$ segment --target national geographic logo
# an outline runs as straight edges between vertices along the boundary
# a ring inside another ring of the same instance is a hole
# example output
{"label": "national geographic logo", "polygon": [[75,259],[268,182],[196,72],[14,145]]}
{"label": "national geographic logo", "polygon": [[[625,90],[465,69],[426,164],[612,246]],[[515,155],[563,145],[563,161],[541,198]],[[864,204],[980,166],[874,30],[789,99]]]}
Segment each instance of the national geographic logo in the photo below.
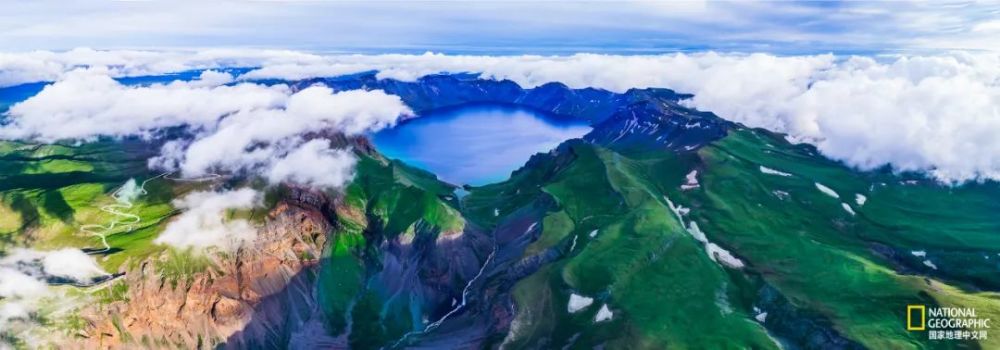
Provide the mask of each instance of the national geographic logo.
{"label": "national geographic logo", "polygon": [[906,329],[909,331],[922,331],[926,330],[926,305],[907,305],[907,318]]}
{"label": "national geographic logo", "polygon": [[933,340],[987,340],[991,319],[977,316],[975,308],[965,308],[937,307],[929,308],[924,305],[907,305],[906,327],[907,331],[928,331],[928,339]]}

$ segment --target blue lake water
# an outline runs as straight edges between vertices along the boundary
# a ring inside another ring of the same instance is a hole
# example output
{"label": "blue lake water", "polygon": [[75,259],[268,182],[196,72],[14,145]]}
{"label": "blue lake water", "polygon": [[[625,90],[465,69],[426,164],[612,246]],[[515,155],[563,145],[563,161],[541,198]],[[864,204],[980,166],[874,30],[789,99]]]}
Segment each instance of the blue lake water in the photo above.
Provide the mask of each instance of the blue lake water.
{"label": "blue lake water", "polygon": [[592,129],[584,122],[555,118],[544,113],[527,109],[501,105],[471,105],[457,108],[437,110],[403,122],[392,128],[383,130],[373,135],[372,139],[379,151],[390,158],[398,159],[434,173],[442,180],[459,185],[463,184],[480,185],[502,181],[508,178],[511,172],[522,166],[533,154],[549,151],[565,140],[581,137]]}

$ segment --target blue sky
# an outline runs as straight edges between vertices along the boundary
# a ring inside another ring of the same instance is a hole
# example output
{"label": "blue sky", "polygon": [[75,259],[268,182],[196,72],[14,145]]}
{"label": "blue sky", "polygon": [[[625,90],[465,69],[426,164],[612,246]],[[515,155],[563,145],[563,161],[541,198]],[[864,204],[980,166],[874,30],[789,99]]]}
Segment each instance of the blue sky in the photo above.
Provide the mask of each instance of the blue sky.
{"label": "blue sky", "polygon": [[38,1],[5,3],[0,14],[0,45],[6,52],[40,49],[57,50],[84,47],[104,49],[129,48],[265,47],[315,51],[380,52],[422,52],[428,50],[451,53],[544,53],[598,52],[639,53],[707,50],[793,54],[826,52],[849,53],[917,52],[952,50],[1000,50],[1000,3],[879,1],[875,2],[810,2],[598,1],[482,1],[464,2],[442,0],[434,1],[266,1],[242,2],[90,1],[74,2]]}

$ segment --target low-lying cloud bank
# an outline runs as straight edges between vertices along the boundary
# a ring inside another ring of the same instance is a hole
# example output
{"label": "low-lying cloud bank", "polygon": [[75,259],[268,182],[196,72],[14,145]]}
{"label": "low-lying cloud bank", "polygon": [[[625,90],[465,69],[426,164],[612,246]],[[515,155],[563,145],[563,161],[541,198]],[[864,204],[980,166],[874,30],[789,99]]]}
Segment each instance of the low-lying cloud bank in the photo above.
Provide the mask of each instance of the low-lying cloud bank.
{"label": "low-lying cloud bank", "polygon": [[[77,50],[61,53],[8,54],[0,56],[0,85],[39,80],[79,81],[77,67],[107,67],[104,76],[121,76],[229,66],[260,67],[234,79],[241,82],[267,78],[292,79],[335,76],[372,70],[379,70],[378,77],[412,81],[424,75],[443,72],[479,72],[483,78],[508,79],[528,88],[550,82],[561,82],[574,88],[593,87],[621,92],[630,88],[665,87],[695,95],[686,104],[736,122],[788,134],[791,139],[816,145],[823,154],[864,170],[889,165],[899,171],[925,171],[943,181],[952,182],[1000,178],[1000,106],[1000,55],[993,53],[951,53],[929,56],[840,57],[832,55],[788,56],[703,53],[636,56],[581,54],[570,56],[456,56],[435,54],[413,55],[319,55],[287,51],[225,50],[180,53],[163,52]],[[216,118],[221,109],[237,113],[253,111],[285,111],[292,93],[273,87],[235,85],[210,87],[217,98],[198,98],[203,92],[174,92],[194,101],[146,125],[151,128],[193,118],[197,111]],[[67,109],[61,121],[78,118],[80,111],[89,116],[121,110],[155,109],[156,102],[137,101],[133,104],[77,105],[96,109]],[[45,126],[24,124],[17,132],[58,137],[83,132],[38,132]],[[146,92],[119,92],[114,96],[145,100]],[[10,112],[16,118],[28,108],[15,106]],[[115,85],[94,80],[95,87],[105,89]],[[194,162],[185,171],[196,174],[200,163]],[[164,158],[185,169],[176,156]],[[238,157],[261,158],[270,151]],[[2,135],[17,136],[13,131],[3,130]],[[275,153],[288,154],[284,147]]]}
{"label": "low-lying cloud bank", "polygon": [[243,219],[232,219],[227,217],[226,212],[232,210],[245,210],[261,204],[261,194],[252,189],[244,188],[239,190],[216,192],[211,191],[201,192],[193,192],[173,201],[174,206],[183,212],[167,226],[154,242],[160,244],[165,244],[180,248],[194,248],[203,249],[211,247],[219,247],[230,250],[234,250],[244,243],[253,239],[256,234],[256,229],[247,221]]}
{"label": "low-lying cloud bank", "polygon": [[51,142],[61,140],[90,140],[99,137],[138,136],[148,138],[160,136],[169,128],[184,127],[190,136],[171,139],[163,146],[160,155],[150,160],[151,167],[168,171],[178,171],[185,177],[199,177],[218,172],[263,174],[274,183],[287,181],[324,187],[339,187],[349,180],[355,160],[349,152],[334,148],[324,139],[308,139],[307,134],[331,130],[353,135],[393,125],[398,118],[411,113],[398,97],[379,91],[347,91],[335,93],[327,87],[315,86],[296,91],[283,84],[269,86],[250,83],[231,84],[233,77],[224,73],[206,70],[198,80],[145,86],[126,86],[113,79],[106,68],[91,68],[71,71],[36,95],[11,107],[8,112],[9,122],[0,128],[0,138]]}
{"label": "low-lying cloud bank", "polygon": [[195,51],[153,51],[119,50],[108,51],[85,48],[80,48],[72,50],[59,52],[45,51],[35,51],[19,53],[0,53],[0,87],[4,87],[33,82],[49,82],[62,79],[67,73],[82,68],[101,67],[107,69],[109,75],[116,77],[155,75],[198,69],[206,69],[230,67],[256,67],[275,64],[318,62],[322,60],[321,56],[295,51],[277,50],[215,49]]}
{"label": "low-lying cloud bank", "polygon": [[[36,341],[40,334],[34,334],[38,329],[40,312],[47,304],[73,303],[71,299],[58,294],[58,290],[51,288],[48,283],[53,280],[86,284],[92,282],[94,278],[107,275],[92,258],[79,249],[66,248],[52,251],[42,251],[19,248],[11,250],[6,256],[0,257],[0,337],[0,348],[4,347],[4,337],[13,336],[27,342],[28,347],[39,347]],[[63,308],[55,307],[55,313]]]}
{"label": "low-lying cloud bank", "polygon": [[583,54],[564,57],[523,56],[452,56],[433,54],[418,55],[330,56],[323,62],[268,64],[243,75],[240,79],[282,78],[293,79],[344,74],[367,70],[379,70],[378,77],[411,81],[425,75],[441,72],[480,72],[482,77],[511,80],[527,88],[550,82],[560,82],[575,88],[593,87],[622,92],[631,88],[664,87],[695,95],[685,103],[691,107],[713,112],[726,119],[787,134],[795,141],[815,144],[824,155],[864,170],[890,165],[897,171],[925,171],[945,182],[961,182],[976,179],[1000,180],[1000,93],[1000,54],[949,53],[937,56],[893,57],[840,57],[825,55],[783,57],[766,54],[679,53],[659,56],[618,56]]}

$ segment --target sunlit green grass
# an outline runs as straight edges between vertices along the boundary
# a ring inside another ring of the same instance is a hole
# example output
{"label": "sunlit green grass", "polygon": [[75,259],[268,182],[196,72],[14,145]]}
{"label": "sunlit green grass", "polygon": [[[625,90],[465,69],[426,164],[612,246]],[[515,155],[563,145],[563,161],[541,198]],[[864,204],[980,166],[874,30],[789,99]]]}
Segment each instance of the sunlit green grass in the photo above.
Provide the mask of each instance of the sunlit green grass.
{"label": "sunlit green grass", "polygon": [[[0,248],[15,246],[29,245],[37,249],[54,249],[66,247],[104,249],[101,239],[80,229],[84,225],[108,225],[121,218],[102,210],[103,206],[117,203],[111,193],[131,177],[139,181],[155,176],[146,170],[145,159],[130,153],[128,143],[102,141],[78,146],[50,145],[34,145],[0,141],[0,212],[7,213],[0,221]],[[118,271],[126,260],[137,263],[146,257],[162,252],[166,248],[152,243],[174,210],[169,202],[175,197],[175,188],[164,179],[150,181],[146,188],[149,193],[137,199],[131,208],[121,208],[117,210],[139,216],[141,221],[131,225],[119,225],[105,233],[111,250],[98,257],[98,262],[108,271]]]}
{"label": "sunlit green grass", "polygon": [[[987,198],[997,190],[995,185],[951,188],[923,180],[907,185],[905,179],[885,172],[858,172],[817,156],[807,147],[787,145],[783,140],[763,133],[740,130],[725,139],[700,151],[707,169],[701,178],[703,190],[679,197],[684,204],[695,208],[691,214],[712,240],[734,251],[767,281],[798,306],[824,315],[846,336],[871,348],[896,348],[931,345],[923,333],[907,332],[901,325],[907,304],[955,304],[959,299],[977,304],[983,312],[996,313],[1000,305],[983,302],[993,294],[962,292],[956,288],[932,288],[920,276],[906,275],[892,268],[896,263],[877,253],[872,244],[877,243],[893,247],[905,259],[911,258],[910,249],[945,250],[995,249],[1000,240],[995,234],[1000,216],[985,214],[998,207],[997,197]],[[760,165],[793,174],[787,177],[765,174],[759,170]],[[816,182],[833,189],[841,196],[839,200],[819,191]],[[868,197],[863,207],[854,201],[858,192]],[[850,215],[840,203],[850,205],[859,215]],[[784,199],[773,191],[783,191],[789,194]],[[953,266],[959,270],[977,266]]]}
{"label": "sunlit green grass", "polygon": [[[803,322],[829,324],[844,337],[871,348],[954,347],[962,342],[928,342],[925,333],[907,332],[903,326],[906,304],[974,307],[988,318],[1000,313],[997,293],[976,291],[981,287],[995,290],[998,266],[995,255],[1000,243],[1000,189],[995,182],[951,187],[911,174],[893,174],[887,171],[861,172],[822,157],[810,146],[795,146],[765,131],[736,128],[728,137],[693,153],[643,152],[622,154],[589,145],[573,144],[571,165],[552,173],[554,160],[523,170],[508,182],[474,189],[465,202],[475,218],[490,222],[488,207],[505,205],[490,200],[512,199],[515,206],[529,202],[509,193],[539,185],[558,202],[558,210],[545,217],[543,235],[527,249],[526,257],[548,248],[567,250],[574,238],[578,240],[575,250],[521,282],[513,290],[519,313],[514,344],[525,345],[546,341],[547,346],[609,344],[619,348],[670,347],[689,348],[774,347],[774,342],[751,316],[761,282],[773,286],[798,309]],[[703,247],[686,234],[662,201],[662,195],[692,210],[684,219],[697,222],[709,238],[748,264],[741,271],[722,267],[708,259]],[[574,315],[565,310],[570,292],[595,298],[594,304]],[[615,313],[615,321],[593,325],[594,312],[605,301]],[[685,174],[697,169],[701,188],[685,191],[680,189]],[[924,249],[939,269],[930,269],[910,252]],[[761,165],[794,175],[787,177],[762,173]],[[835,190],[840,196],[839,200],[818,190],[816,182]],[[863,206],[856,202],[856,193],[867,197]],[[993,339],[982,342],[984,349],[997,345]],[[849,214],[844,203],[858,214]]]}
{"label": "sunlit green grass", "polygon": [[[562,247],[572,247],[572,239],[578,243],[566,259],[557,262],[519,283],[514,294],[520,315],[515,344],[535,344],[544,339],[554,348],[569,344],[581,347],[595,346],[607,342],[618,348],[657,348],[669,343],[679,348],[734,347],[751,344],[758,348],[773,348],[774,344],[759,325],[750,320],[745,311],[748,307],[728,298],[732,292],[726,271],[707,257],[698,243],[687,234],[662,200],[660,187],[663,182],[684,178],[679,169],[658,174],[670,180],[646,180],[644,171],[658,168],[663,160],[629,159],[613,152],[578,143],[573,145],[574,162],[543,189],[554,197],[563,211],[554,212],[543,221],[544,233],[529,249],[528,254],[553,245],[552,240],[562,240]],[[576,313],[570,314],[567,307],[570,292],[594,298],[594,304]],[[605,302],[615,314],[613,320],[600,323],[593,322],[596,312]],[[671,159],[674,165],[681,160]],[[589,236],[596,229],[596,237]]]}

